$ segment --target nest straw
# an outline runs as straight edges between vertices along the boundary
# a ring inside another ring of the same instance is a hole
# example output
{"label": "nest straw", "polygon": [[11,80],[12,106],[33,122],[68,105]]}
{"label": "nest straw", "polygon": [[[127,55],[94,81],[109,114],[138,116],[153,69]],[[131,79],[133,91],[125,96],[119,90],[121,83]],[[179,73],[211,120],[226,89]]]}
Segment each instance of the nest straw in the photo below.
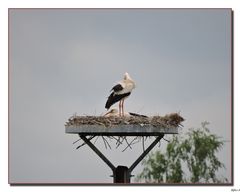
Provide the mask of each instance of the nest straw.
{"label": "nest straw", "polygon": [[176,127],[180,126],[182,121],[184,121],[184,119],[177,113],[173,113],[163,116],[154,116],[150,117],[132,116],[121,117],[115,116],[111,117],[97,116],[75,116],[68,119],[68,122],[66,122],[66,126],[73,125],[101,125],[105,127],[109,127],[116,125],[142,125],[140,126],[147,125],[151,125],[157,127],[162,127],[160,126],[169,127]]}

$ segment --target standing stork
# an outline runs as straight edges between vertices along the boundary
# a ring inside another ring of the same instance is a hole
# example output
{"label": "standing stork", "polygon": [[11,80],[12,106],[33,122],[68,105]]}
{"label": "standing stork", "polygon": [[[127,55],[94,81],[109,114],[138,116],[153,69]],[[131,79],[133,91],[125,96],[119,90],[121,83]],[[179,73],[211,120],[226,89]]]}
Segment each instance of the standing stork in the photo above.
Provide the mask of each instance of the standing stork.
{"label": "standing stork", "polygon": [[118,102],[119,102],[119,116],[124,116],[124,100],[130,95],[132,90],[135,88],[135,84],[133,80],[131,79],[130,75],[126,72],[122,81],[121,81],[110,90],[112,92],[108,98],[108,99],[105,105],[105,108],[108,109],[114,104]]}

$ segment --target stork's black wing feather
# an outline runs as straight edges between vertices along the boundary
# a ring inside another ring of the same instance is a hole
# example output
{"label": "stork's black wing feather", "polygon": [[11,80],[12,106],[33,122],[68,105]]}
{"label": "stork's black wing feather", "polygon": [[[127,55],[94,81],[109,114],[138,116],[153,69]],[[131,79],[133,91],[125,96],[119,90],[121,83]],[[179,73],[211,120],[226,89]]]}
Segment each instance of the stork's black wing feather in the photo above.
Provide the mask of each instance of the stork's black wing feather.
{"label": "stork's black wing feather", "polygon": [[114,86],[111,90],[112,91],[117,92],[123,90],[123,88],[121,84],[118,84]]}
{"label": "stork's black wing feather", "polygon": [[122,94],[115,94],[113,91],[108,98],[108,99],[105,105],[105,108],[108,109],[114,104],[124,98],[130,95],[132,93],[130,92]]}

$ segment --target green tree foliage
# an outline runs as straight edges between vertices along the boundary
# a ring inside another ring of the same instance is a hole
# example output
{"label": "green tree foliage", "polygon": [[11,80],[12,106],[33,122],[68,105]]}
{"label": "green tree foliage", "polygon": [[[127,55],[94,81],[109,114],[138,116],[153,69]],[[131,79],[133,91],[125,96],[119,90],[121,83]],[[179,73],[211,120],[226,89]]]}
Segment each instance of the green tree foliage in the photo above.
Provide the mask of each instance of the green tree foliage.
{"label": "green tree foliage", "polygon": [[201,128],[195,129],[190,129],[187,133],[185,137],[173,136],[172,141],[168,143],[165,154],[159,151],[150,154],[147,158],[143,160],[144,169],[143,169],[142,173],[137,176],[137,180],[141,181],[159,183],[163,182],[172,183],[196,183],[200,182],[207,183],[214,183],[227,181],[226,177],[225,179],[220,179],[216,172],[221,168],[224,168],[224,164],[219,161],[216,154],[222,147],[224,143],[220,138],[213,134],[211,134],[207,126],[210,123],[204,122]]}

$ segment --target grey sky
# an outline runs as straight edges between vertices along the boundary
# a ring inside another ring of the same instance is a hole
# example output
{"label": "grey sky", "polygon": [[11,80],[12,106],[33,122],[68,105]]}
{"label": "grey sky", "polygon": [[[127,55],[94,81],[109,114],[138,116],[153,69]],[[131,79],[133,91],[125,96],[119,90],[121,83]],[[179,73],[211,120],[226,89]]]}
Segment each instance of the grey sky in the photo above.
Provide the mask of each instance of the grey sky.
{"label": "grey sky", "polygon": [[[181,111],[182,116],[186,119],[183,132],[191,127],[199,127],[201,122],[205,120],[210,122],[210,130],[225,139],[230,141],[231,95],[231,9],[225,9],[90,9],[10,9],[10,21],[10,127],[10,182],[112,182],[111,171],[89,148],[84,147],[76,151],[72,143],[78,136],[64,134],[64,123],[75,111],[79,115],[100,115],[105,111],[104,106],[111,87],[118,81],[122,79],[123,73],[127,71],[136,82],[137,86],[125,104],[126,110],[151,115],[164,115],[168,113]],[[105,150],[104,145],[100,143],[98,147],[116,164],[130,165],[142,151],[141,145],[136,145],[134,149],[123,153],[119,150]],[[225,163],[227,169],[220,172],[230,180],[230,142],[227,142],[219,155],[220,159]],[[137,175],[141,170],[140,164],[133,173]]]}

